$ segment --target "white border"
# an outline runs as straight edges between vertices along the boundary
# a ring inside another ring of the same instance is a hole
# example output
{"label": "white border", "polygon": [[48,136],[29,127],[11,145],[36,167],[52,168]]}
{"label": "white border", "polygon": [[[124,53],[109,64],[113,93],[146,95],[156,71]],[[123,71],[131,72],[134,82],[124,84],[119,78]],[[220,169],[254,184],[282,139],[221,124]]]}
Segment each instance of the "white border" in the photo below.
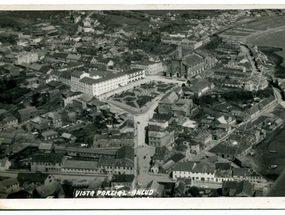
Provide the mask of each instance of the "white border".
{"label": "white border", "polygon": [[[171,209],[285,209],[285,197],[270,198],[266,197],[256,198],[232,198],[223,197],[219,198],[165,198],[161,199],[155,198],[142,199],[144,198],[110,199],[39,199],[13,200],[0,199],[0,209],[66,209],[70,210],[75,209],[142,209],[160,209],[164,210]],[[138,9],[143,10],[160,10],[213,9],[241,9],[264,8],[285,8],[284,1],[274,0],[269,1],[272,4],[260,4],[269,2],[256,2],[241,0],[234,0],[230,2],[232,4],[221,4],[221,0],[215,3],[205,0],[199,0],[199,4],[172,4],[176,1],[171,0],[172,3],[170,6],[168,1],[159,2],[146,0],[142,2],[132,0],[131,5],[129,0],[120,1],[121,5],[108,1],[97,0],[95,5],[93,2],[87,1],[87,5],[81,5],[86,4],[86,0],[82,0],[77,2],[73,1],[69,1],[67,6],[62,0],[56,1],[54,0],[46,2],[40,1],[32,1],[25,2],[25,5],[15,5],[15,3],[23,3],[18,0],[12,0],[1,3],[0,10],[104,10],[126,10],[130,9],[134,10]],[[57,3],[57,5],[45,4],[47,3]],[[158,5],[152,3],[160,3]]]}
{"label": "white border", "polygon": [[127,209],[136,210],[140,209],[147,210],[157,209],[162,210],[180,209],[184,210],[189,209],[285,209],[285,198],[281,197],[275,198],[262,197],[252,198],[230,198],[226,197],[214,198],[207,198],[145,198],[129,198],[115,199],[116,198],[105,199],[31,199],[20,200],[14,199],[8,200],[4,199],[0,200],[0,209],[20,209],[24,210],[29,209],[66,209],[70,210],[81,209],[95,209],[99,210],[120,209]]}
{"label": "white border", "polygon": [[[205,3],[204,4],[205,0],[199,0],[199,4],[193,4],[187,1],[187,4],[181,4],[178,0],[178,3],[174,4],[152,4],[156,1],[147,4],[148,0],[147,0],[140,4],[137,4],[135,1],[130,4],[124,4],[127,0],[122,0],[123,4],[116,4],[108,3],[108,1],[100,4],[96,1],[97,4],[84,4],[84,0],[77,1],[83,4],[61,4],[62,0],[56,2],[60,4],[37,4],[33,3],[28,5],[29,1],[25,4],[13,4],[14,0],[6,1],[7,4],[0,3],[0,10],[188,10],[201,9],[199,10],[208,9],[268,9],[272,9],[285,8],[285,2],[280,3],[280,0],[270,0],[271,4],[256,4],[252,3],[251,4],[252,0],[246,1],[246,5],[241,3],[245,0],[240,0],[239,3],[235,3],[236,0],[230,4],[223,4]],[[72,0],[68,3],[76,3]],[[275,1],[279,2],[279,3],[274,3]]]}

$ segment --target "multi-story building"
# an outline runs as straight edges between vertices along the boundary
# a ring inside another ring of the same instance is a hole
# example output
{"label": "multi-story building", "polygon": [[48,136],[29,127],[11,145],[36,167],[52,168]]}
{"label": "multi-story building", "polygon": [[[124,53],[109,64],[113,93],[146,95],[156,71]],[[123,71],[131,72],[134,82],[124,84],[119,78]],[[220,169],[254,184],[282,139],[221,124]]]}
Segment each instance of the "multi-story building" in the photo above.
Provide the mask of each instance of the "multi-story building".
{"label": "multi-story building", "polygon": [[162,63],[162,62],[145,61],[139,61],[141,62],[136,62],[131,64],[131,68],[134,68],[141,69],[145,70],[146,75],[151,75],[159,73],[164,71],[164,69]]}
{"label": "multi-story building", "polygon": [[34,172],[38,171],[43,172],[60,172],[61,170],[64,158],[65,157],[61,154],[54,154],[52,153],[48,154],[44,154],[40,153],[42,154],[35,154],[32,156],[31,163],[31,171]]}
{"label": "multi-story building", "polygon": [[156,126],[149,126],[148,136],[149,146],[157,147],[161,147],[167,145],[171,145],[175,140],[175,131],[171,129],[164,129],[160,127]]}
{"label": "multi-story building", "polygon": [[133,147],[134,145],[134,134],[133,132],[129,132],[124,134],[119,133],[116,135],[96,135],[94,136],[93,147],[96,148],[119,148],[124,146],[128,146]]}
{"label": "multi-story building", "polygon": [[187,162],[179,162],[173,169],[173,177],[174,179],[181,178],[191,178],[192,180],[207,181],[211,182],[215,182],[215,165],[212,163],[198,163],[191,161]]}
{"label": "multi-story building", "polygon": [[56,131],[50,130],[48,131],[43,132],[42,131],[41,136],[44,141],[50,141],[59,137],[58,133]]}
{"label": "multi-story building", "polygon": [[108,174],[134,174],[135,169],[134,162],[134,149],[130,147],[126,146],[125,146],[117,150],[116,157],[114,158],[100,158],[99,161],[98,165],[102,171],[103,171]]}
{"label": "multi-story building", "polygon": [[127,187],[131,190],[133,190],[135,186],[135,176],[133,174],[127,175],[123,174],[125,175],[114,175],[111,181],[111,188],[115,189],[123,187]]}
{"label": "multi-story building", "polygon": [[178,100],[178,98],[179,98],[175,92],[171,92],[167,94],[159,101],[158,106],[158,112],[161,114],[171,114],[173,110],[173,108],[175,104]]}
{"label": "multi-story building", "polygon": [[259,174],[256,172],[250,169],[246,168],[234,168],[233,171],[233,179],[234,179],[239,182],[239,181],[246,180],[247,180],[252,183],[267,183],[268,181]]}
{"label": "multi-story building", "polygon": [[64,84],[68,86],[72,85],[71,84],[71,72],[69,71],[64,71],[60,74],[59,79],[59,81]]}
{"label": "multi-story building", "polygon": [[81,160],[65,160],[63,163],[62,170],[60,170],[64,173],[101,173],[101,171],[98,167],[98,163],[97,161],[89,160],[91,161]]}
{"label": "multi-story building", "polygon": [[18,127],[18,119],[13,116],[12,115],[8,113],[9,114],[4,114],[2,115],[1,113],[0,118],[0,131],[3,130],[10,128],[14,128]]}
{"label": "multi-story building", "polygon": [[18,110],[18,117],[21,122],[23,122],[30,119],[34,117],[38,114],[38,109],[37,111],[36,107],[32,106],[33,107],[29,107],[22,109]]}
{"label": "multi-story building", "polygon": [[134,168],[134,162],[133,160],[125,159],[104,158],[100,158],[99,161],[98,165],[101,170],[105,173],[110,174],[134,174],[135,169]]}
{"label": "multi-story building", "polygon": [[72,72],[71,77],[71,90],[73,91],[77,91],[94,96],[98,96],[100,95],[116,89],[122,86],[124,86],[133,81],[138,80],[144,78],[145,74],[144,70],[140,70],[134,69],[123,73],[110,73],[106,72],[105,71],[106,75],[102,75],[102,72],[98,71],[98,72],[94,71],[91,73],[86,73],[82,71],[76,71]]}
{"label": "multi-story building", "polygon": [[100,158],[104,157],[109,158],[115,158],[117,150],[113,150],[109,149],[110,150],[101,149],[87,148],[77,147],[73,147],[69,146],[69,148],[68,146],[64,152],[66,152],[68,156],[76,156],[86,158]]}
{"label": "multi-story building", "polygon": [[82,93],[80,92],[68,92],[70,93],[65,93],[61,94],[62,103],[65,108],[68,105],[73,103],[73,100],[82,96]]}
{"label": "multi-story building", "polygon": [[36,52],[22,52],[24,53],[19,53],[21,54],[17,55],[14,63],[17,64],[27,63],[28,64],[33,63],[37,61],[38,61],[38,53]]}

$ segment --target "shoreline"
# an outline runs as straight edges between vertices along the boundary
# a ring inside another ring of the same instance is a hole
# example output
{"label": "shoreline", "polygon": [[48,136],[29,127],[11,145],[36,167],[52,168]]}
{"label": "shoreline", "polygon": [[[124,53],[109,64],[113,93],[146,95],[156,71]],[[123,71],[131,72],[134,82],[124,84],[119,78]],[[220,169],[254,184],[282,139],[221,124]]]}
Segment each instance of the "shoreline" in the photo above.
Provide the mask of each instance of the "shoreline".
{"label": "shoreline", "polygon": [[268,58],[268,61],[274,64],[275,65],[274,70],[275,70],[273,74],[275,78],[285,78],[285,49],[281,47],[260,46],[259,46],[258,45],[258,50],[265,54]]}

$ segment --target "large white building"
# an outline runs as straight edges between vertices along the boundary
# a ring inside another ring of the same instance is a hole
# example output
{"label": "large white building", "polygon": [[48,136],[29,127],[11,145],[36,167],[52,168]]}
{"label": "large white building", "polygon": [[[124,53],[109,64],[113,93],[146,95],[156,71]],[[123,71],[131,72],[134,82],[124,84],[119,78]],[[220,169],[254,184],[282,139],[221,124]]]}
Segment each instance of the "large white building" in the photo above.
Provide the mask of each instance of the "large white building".
{"label": "large white building", "polygon": [[24,53],[19,53],[21,54],[17,55],[15,62],[17,64],[27,63],[28,64],[32,63],[37,62],[39,57],[38,58],[38,53],[36,52],[22,52]]}
{"label": "large white building", "polygon": [[99,71],[93,71],[88,73],[81,71],[76,71],[72,72],[71,77],[71,91],[77,91],[94,96],[98,96],[126,85],[131,82],[136,81],[145,77],[145,71],[141,69],[133,69],[128,71],[120,73],[111,73]]}
{"label": "large white building", "polygon": [[215,169],[214,164],[202,163],[198,163],[190,161],[191,162],[181,162],[176,165],[173,170],[173,177],[174,179],[181,178],[190,178],[191,180],[195,180],[202,181],[202,180],[206,181],[210,181],[214,182],[215,180]]}

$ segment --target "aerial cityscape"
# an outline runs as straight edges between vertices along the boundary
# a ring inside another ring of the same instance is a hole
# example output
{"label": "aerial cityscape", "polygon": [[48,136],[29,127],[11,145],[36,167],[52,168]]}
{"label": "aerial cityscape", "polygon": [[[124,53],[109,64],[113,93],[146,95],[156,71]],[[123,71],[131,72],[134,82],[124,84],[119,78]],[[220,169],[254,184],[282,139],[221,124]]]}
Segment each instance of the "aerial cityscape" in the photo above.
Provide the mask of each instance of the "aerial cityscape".
{"label": "aerial cityscape", "polygon": [[279,183],[285,168],[285,60],[285,9],[258,9],[228,10],[110,10],[0,11],[0,199],[53,198],[129,198],[254,197],[285,196],[285,190]]}

